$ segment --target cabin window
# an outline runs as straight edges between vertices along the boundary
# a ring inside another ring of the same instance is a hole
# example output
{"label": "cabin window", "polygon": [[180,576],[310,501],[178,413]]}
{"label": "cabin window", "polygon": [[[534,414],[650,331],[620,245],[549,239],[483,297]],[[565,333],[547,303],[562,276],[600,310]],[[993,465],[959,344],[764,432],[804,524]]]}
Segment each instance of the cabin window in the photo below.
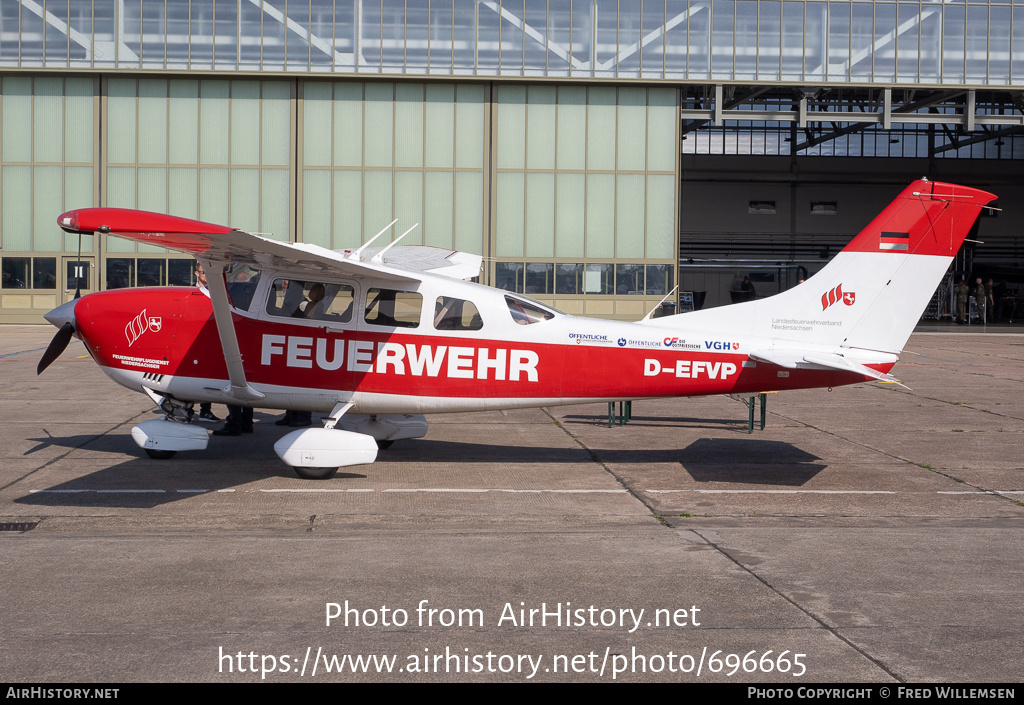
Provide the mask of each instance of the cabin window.
{"label": "cabin window", "polygon": [[554,317],[554,313],[526,300],[510,296],[505,296],[506,303],[514,321],[518,324],[523,325],[527,325],[551,319]]}
{"label": "cabin window", "polygon": [[345,284],[326,284],[326,293],[323,304],[323,311],[320,315],[314,308],[312,317],[317,320],[336,320],[340,322],[347,323],[352,320],[352,311],[354,307],[354,298],[355,291],[353,287]]}
{"label": "cabin window", "polygon": [[368,324],[393,327],[410,328],[418,327],[422,305],[422,297],[419,293],[407,292],[385,289],[371,288],[368,293],[364,319]]}
{"label": "cabin window", "polygon": [[351,285],[282,279],[274,281],[267,303],[266,312],[272,316],[289,317],[331,322],[346,323],[351,322],[355,290]]}
{"label": "cabin window", "polygon": [[435,306],[434,325],[435,329],[440,330],[474,331],[479,330],[483,327],[482,321],[477,308],[472,302],[450,297],[437,297]]}

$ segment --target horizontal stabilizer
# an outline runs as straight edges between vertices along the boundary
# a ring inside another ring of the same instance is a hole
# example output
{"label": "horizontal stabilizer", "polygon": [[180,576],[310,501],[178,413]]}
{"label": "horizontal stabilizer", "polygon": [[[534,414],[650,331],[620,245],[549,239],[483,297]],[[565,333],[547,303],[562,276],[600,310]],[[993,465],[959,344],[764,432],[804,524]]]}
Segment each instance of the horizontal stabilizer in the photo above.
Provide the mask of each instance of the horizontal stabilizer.
{"label": "horizontal stabilizer", "polygon": [[[883,382],[898,384],[904,386],[899,380],[889,374],[880,372],[863,364],[851,360],[839,354],[817,353],[804,353],[797,351],[772,350],[768,351],[758,351],[748,354],[752,360],[765,362],[789,369],[804,368],[819,368],[830,369],[858,374]],[[892,364],[896,361],[895,356],[887,355],[880,355],[878,360],[870,361],[876,364]]]}

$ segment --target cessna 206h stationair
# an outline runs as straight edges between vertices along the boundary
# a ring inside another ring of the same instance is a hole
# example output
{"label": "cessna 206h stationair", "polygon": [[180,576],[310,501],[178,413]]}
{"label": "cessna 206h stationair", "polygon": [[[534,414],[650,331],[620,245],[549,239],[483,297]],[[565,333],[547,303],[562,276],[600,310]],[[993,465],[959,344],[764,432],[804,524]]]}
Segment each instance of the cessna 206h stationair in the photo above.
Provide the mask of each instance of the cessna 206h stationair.
{"label": "cessna 206h stationair", "polygon": [[416,246],[333,251],[312,244],[286,244],[222,226],[159,214],[111,208],[76,209],[60,216],[58,225],[68,232],[109,234],[193,255],[209,274],[209,289],[168,287],[96,292],[65,304],[46,315],[60,329],[40,363],[40,373],[77,335],[106,374],[128,388],[148,394],[167,414],[133,427],[132,438],[154,458],[207,447],[208,431],[191,423],[194,402],[216,402],[265,408],[330,412],[323,428],[296,429],[279,440],[274,450],[304,478],[328,478],[341,466],[374,462],[379,444],[426,435],[425,413],[535,407],[610,400],[764,392],[896,380],[889,373],[929,299],[981,210],[995,196],[977,189],[923,180],[913,183],[818,273],[798,286],[770,298],[630,323],[570,316],[518,295],[468,282],[480,272],[480,256]]}

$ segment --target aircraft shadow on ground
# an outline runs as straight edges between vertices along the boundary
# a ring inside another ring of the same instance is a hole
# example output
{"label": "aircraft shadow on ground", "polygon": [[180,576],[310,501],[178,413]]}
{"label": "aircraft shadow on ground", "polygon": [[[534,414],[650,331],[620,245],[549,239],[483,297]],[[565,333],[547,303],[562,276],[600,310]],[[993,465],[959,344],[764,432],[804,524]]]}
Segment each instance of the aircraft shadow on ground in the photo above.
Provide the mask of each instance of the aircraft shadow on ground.
{"label": "aircraft shadow on ground", "polygon": [[[155,460],[143,457],[122,462],[31,492],[13,500],[14,504],[47,507],[95,507],[137,509],[155,508],[199,495],[232,490],[274,477],[298,483],[302,482],[285,463],[270,462],[261,454],[258,463],[246,464],[246,456],[240,454],[233,457],[212,457],[204,453],[203,457],[185,455],[169,460]],[[359,467],[341,469],[329,482],[309,481],[309,489],[339,488],[338,481],[368,478]]]}
{"label": "aircraft shadow on ground", "polygon": [[755,439],[723,438],[701,438],[675,454],[683,468],[694,481],[702,483],[730,483],[798,487],[804,485],[828,466],[822,459],[787,442]]}
{"label": "aircraft shadow on ground", "polygon": [[[531,464],[588,464],[595,458],[609,466],[628,465],[627,474],[639,484],[656,473],[660,484],[675,464],[695,482],[787,486],[802,486],[827,466],[820,458],[784,442],[744,438],[730,439],[703,438],[680,449],[573,448],[483,444],[424,439],[402,441],[379,454],[377,464],[408,465],[465,463],[526,465]],[[14,503],[32,506],[63,507],[154,508],[202,494],[232,489],[277,476],[296,489],[344,489],[348,480],[374,478],[375,465],[344,468],[329,481],[300,481],[287,466],[276,460],[271,445],[282,434],[266,432],[238,438],[216,439],[205,451],[183,452],[169,461],[141,457],[126,460],[16,498]],[[36,442],[86,450],[106,450],[107,442],[93,446],[89,436],[48,437]],[[131,441],[123,437],[116,447],[122,453]]]}
{"label": "aircraft shadow on ground", "polygon": [[29,438],[25,439],[38,444],[23,453],[23,456],[29,456],[52,447],[60,447],[72,449],[88,446],[88,450],[103,452],[116,452],[123,449],[123,439],[119,436],[82,434],[71,436],[54,436],[47,430],[43,428],[44,437]]}
{"label": "aircraft shadow on ground", "polygon": [[[624,426],[653,427],[722,429],[723,426],[732,429],[741,429],[745,434],[749,425],[747,419],[742,417],[742,408],[739,415],[731,418],[679,417],[631,416],[629,422]],[[563,421],[570,423],[603,426],[608,426],[608,414],[600,415],[572,414],[562,417]],[[620,426],[617,406],[613,416],[615,429]]]}
{"label": "aircraft shadow on ground", "polygon": [[[637,449],[614,447],[592,447],[588,449],[505,446],[427,440],[399,442],[391,449],[382,453],[378,458],[394,462],[414,462],[543,463],[572,463],[589,462],[595,458],[616,470],[616,465],[630,465],[627,474],[642,481],[642,476],[656,472],[674,472],[671,468],[656,468],[652,466],[678,464],[695,482],[749,484],[799,487],[829,466],[822,459],[787,442],[752,438],[745,436],[738,438],[699,438],[683,448]],[[609,436],[609,443],[615,443],[614,436]]]}

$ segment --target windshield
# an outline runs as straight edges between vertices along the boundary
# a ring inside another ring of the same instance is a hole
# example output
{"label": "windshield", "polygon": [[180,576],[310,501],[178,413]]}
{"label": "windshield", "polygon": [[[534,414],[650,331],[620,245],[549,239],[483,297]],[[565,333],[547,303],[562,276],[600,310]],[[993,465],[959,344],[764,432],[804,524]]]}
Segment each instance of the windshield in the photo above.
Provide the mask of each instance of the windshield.
{"label": "windshield", "polygon": [[517,324],[524,325],[528,325],[544,321],[549,320],[555,317],[555,313],[547,309],[537,302],[524,298],[520,298],[506,295],[505,298],[509,311],[513,319]]}
{"label": "windshield", "polygon": [[238,310],[248,311],[260,277],[260,271],[247,265],[237,263],[230,266],[225,275],[229,298],[233,306]]}

